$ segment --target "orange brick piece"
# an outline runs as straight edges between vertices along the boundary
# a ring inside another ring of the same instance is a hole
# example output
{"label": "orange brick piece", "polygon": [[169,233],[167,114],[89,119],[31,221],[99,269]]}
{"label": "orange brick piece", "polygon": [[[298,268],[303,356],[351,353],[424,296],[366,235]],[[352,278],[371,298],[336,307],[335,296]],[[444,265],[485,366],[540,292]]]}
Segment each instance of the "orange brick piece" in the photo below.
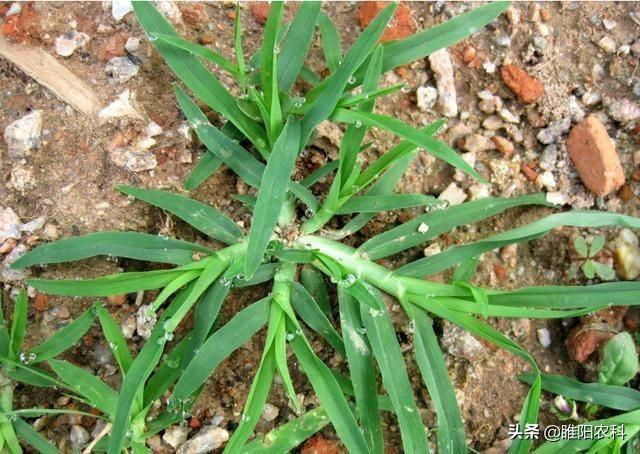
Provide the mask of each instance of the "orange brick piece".
{"label": "orange brick piece", "polygon": [[507,64],[502,67],[501,72],[502,78],[504,82],[518,97],[523,103],[532,103],[538,100],[544,93],[544,87],[541,82],[531,76],[525,71],[513,65]]}
{"label": "orange brick piece", "polygon": [[571,159],[575,166],[584,185],[591,191],[600,196],[604,196],[621,187],[624,183],[625,179],[618,155],[612,142],[603,124],[594,116],[589,116],[579,124],[573,127],[566,142],[567,149]]}
{"label": "orange brick piece", "polygon": [[[411,15],[411,10],[405,3],[401,2],[397,8],[394,16],[389,23],[387,28],[381,37],[380,42],[402,39],[412,35],[414,31],[414,24]],[[364,29],[390,2],[384,1],[362,1],[359,5],[356,15],[360,27]]]}

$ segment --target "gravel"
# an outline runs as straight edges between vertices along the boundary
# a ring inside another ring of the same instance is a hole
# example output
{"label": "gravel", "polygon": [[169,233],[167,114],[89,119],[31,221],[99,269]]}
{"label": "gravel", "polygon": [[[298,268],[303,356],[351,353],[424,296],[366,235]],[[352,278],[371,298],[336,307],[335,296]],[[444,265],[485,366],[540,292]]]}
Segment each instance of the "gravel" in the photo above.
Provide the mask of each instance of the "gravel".
{"label": "gravel", "polygon": [[139,67],[127,57],[115,57],[109,60],[105,68],[106,73],[110,76],[111,81],[118,83],[126,82],[138,74]]}
{"label": "gravel", "polygon": [[229,434],[227,430],[217,427],[208,426],[200,430],[200,432],[194,437],[181,446],[177,451],[178,454],[204,454],[220,447],[229,439]]}
{"label": "gravel", "polygon": [[4,131],[4,137],[7,144],[9,157],[13,159],[24,158],[33,150],[38,149],[42,143],[41,135],[42,135],[42,110],[36,110],[31,113],[13,122],[6,127]]}

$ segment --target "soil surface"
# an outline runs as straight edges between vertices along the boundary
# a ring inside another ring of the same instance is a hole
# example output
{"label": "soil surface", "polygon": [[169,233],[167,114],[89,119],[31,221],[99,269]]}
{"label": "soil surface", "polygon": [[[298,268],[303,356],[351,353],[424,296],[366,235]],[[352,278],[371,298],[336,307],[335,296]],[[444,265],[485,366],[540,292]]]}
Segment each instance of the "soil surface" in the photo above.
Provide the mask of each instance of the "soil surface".
{"label": "soil surface", "polygon": [[[522,2],[468,39],[450,48],[458,110],[440,138],[466,155],[491,182],[488,194],[449,166],[422,151],[396,191],[437,195],[452,189],[467,200],[490,195],[504,197],[544,191],[558,195],[567,206],[607,210],[639,216],[640,156],[638,151],[640,107],[639,24],[634,3],[566,2],[536,3]],[[140,118],[99,119],[76,111],[13,64],[0,57],[0,131],[31,112],[42,111],[41,144],[21,157],[10,156],[7,143],[0,141],[0,211],[10,207],[24,223],[40,218],[38,230],[26,231],[0,254],[5,313],[11,309],[16,292],[28,274],[5,272],[9,262],[42,242],[99,231],[130,230],[174,236],[206,245],[219,246],[170,215],[119,193],[114,186],[121,183],[181,192],[184,180],[205,150],[187,128],[171,89],[176,79],[147,40],[132,12],[117,21],[108,2],[58,2],[22,4],[16,21],[12,3],[1,2],[3,38],[18,45],[39,47],[53,56],[95,92],[104,108],[128,89]],[[516,422],[527,389],[515,376],[528,368],[525,363],[448,323],[438,323],[438,332],[466,424],[469,445],[480,452],[505,452],[508,426]],[[596,260],[612,264],[618,230],[560,228],[540,240],[483,254],[474,283],[488,287],[511,288],[539,285],[595,283],[573,269],[579,260],[571,245],[576,235],[604,235],[608,244]],[[258,366],[264,336],[263,332],[224,362],[210,379],[188,423],[195,435],[200,425],[213,424],[232,432],[239,421],[251,380]],[[592,113],[604,124],[616,147],[626,179],[623,187],[601,199],[585,189],[567,154],[565,141],[570,128]],[[543,371],[568,375],[586,381],[594,379],[597,351],[581,364],[573,360],[565,344],[569,331],[581,321],[502,320],[490,322],[531,352]],[[393,116],[417,127],[442,117],[442,106],[423,99],[425,88],[439,86],[432,64],[425,58],[384,75],[384,85],[406,82],[406,88],[377,103],[375,111]],[[183,37],[212,46],[224,55],[232,56],[233,2],[173,4],[174,24]],[[522,225],[554,211],[548,208],[516,209],[476,225],[462,226],[431,243],[380,262],[394,268],[431,252]],[[39,295],[31,288],[27,345],[34,345],[73,319],[95,300]],[[191,194],[249,227],[249,212],[230,196],[249,190],[225,167]],[[97,374],[117,388],[121,377],[97,327],[64,356]],[[46,278],[88,278],[125,270],[150,269],[146,263],[98,258],[66,265],[32,268],[29,274]],[[419,32],[475,7],[478,3],[408,2],[402,25]],[[428,427],[435,427],[435,414],[411,353],[412,328],[398,307],[389,301],[418,401]],[[337,157],[341,128],[325,124],[295,172],[299,180],[324,162]],[[112,313],[130,332],[130,345],[135,354],[145,340],[135,332],[137,306],[153,301],[156,292],[105,302]],[[327,2],[323,8],[336,22],[346,50],[362,27],[357,2]],[[70,426],[79,424],[91,432],[94,420],[72,416],[39,419],[37,428],[62,449],[70,451]],[[511,63],[542,84],[542,96],[527,104],[502,80],[500,68]],[[66,397],[19,385],[16,392],[16,408],[73,406]],[[420,213],[417,209],[381,214],[347,243],[355,245]],[[267,286],[234,290],[223,306],[220,323],[269,292]],[[248,55],[260,45],[263,28],[259,6],[241,5]],[[274,386],[268,401],[277,409],[275,420],[261,419],[256,431],[265,432],[294,416],[279,384]],[[375,142],[363,155],[370,162],[397,142],[389,133],[374,129],[366,140]],[[84,32],[90,39],[67,56],[59,56],[56,39]],[[317,403],[306,378],[291,364],[295,385],[308,409]],[[387,452],[402,452],[399,431],[393,418],[385,414]],[[319,338],[313,345],[331,367],[346,368],[344,362]],[[122,162],[122,150],[130,148],[146,160],[145,171]],[[325,67],[318,37],[310,53],[309,66],[320,73]],[[136,70],[135,75],[108,70],[113,57],[124,57]],[[548,410],[553,396],[546,394],[542,403],[541,424],[557,421]],[[152,121],[161,129],[151,145],[142,145]],[[158,436],[152,440],[154,450],[173,453],[174,449]],[[237,91],[229,77],[214,70],[233,93]],[[540,344],[541,329],[550,332],[551,345]],[[316,195],[323,196],[331,181],[315,186]],[[325,440],[337,438],[330,426],[321,433]],[[638,313],[630,309],[625,320],[638,319]],[[222,125],[223,119],[208,111],[213,122]],[[286,16],[292,16],[297,5],[290,4]],[[509,111],[492,111],[492,102]],[[449,272],[433,277],[445,281]]]}

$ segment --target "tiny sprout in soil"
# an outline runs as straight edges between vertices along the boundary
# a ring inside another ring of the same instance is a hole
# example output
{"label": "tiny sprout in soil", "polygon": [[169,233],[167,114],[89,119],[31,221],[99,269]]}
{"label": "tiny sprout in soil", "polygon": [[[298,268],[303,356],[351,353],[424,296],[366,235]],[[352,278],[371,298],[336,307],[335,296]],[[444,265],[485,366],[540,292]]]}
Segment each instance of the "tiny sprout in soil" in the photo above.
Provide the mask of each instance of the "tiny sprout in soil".
{"label": "tiny sprout in soil", "polygon": [[[379,44],[397,5],[389,3],[343,53],[337,29],[318,2],[301,2],[291,22],[284,22],[284,2],[271,2],[260,51],[246,58],[239,13],[235,15],[234,60],[180,37],[160,12],[147,2],[133,2],[135,14],[153,46],[182,83],[174,85],[177,102],[207,151],[184,184],[192,191],[224,164],[253,190],[236,197],[253,213],[247,230],[221,211],[181,194],[119,185],[119,191],[169,212],[225,247],[208,247],[174,238],[135,232],[100,232],[43,244],[13,264],[18,268],[109,256],[165,264],[150,271],[133,271],[85,280],[29,280],[27,284],[44,293],[94,298],[159,289],[147,315],[158,320],[143,348],[133,355],[114,318],[99,303],[40,345],[23,351],[28,303],[23,291],[17,299],[11,330],[3,323],[0,338],[3,371],[1,441],[9,451],[20,452],[20,440],[46,453],[57,450],[23,419],[62,410],[12,410],[12,392],[17,383],[57,388],[93,410],[88,415],[106,422],[92,449],[113,454],[150,451],[146,440],[172,425],[184,423],[208,379],[223,361],[264,329],[263,352],[237,425],[223,449],[228,453],[289,452],[330,424],[349,453],[383,453],[385,442],[381,411],[388,412],[396,419],[405,453],[462,453],[467,451],[464,423],[434,327],[434,319],[444,319],[522,359],[530,370],[521,378],[531,385],[519,418],[519,425],[537,424],[542,389],[564,396],[557,410],[577,419],[573,400],[610,408],[617,414],[601,423],[628,423],[626,438],[578,441],[580,449],[617,452],[640,431],[640,393],[622,386],[637,369],[628,339],[612,339],[605,349],[598,384],[584,384],[562,377],[543,375],[532,355],[488,323],[487,318],[572,318],[612,305],[639,305],[640,282],[611,282],[588,286],[548,286],[507,290],[483,288],[470,283],[483,253],[500,247],[539,238],[559,226],[640,228],[640,219],[601,211],[559,211],[534,222],[389,269],[377,261],[428,242],[459,226],[478,222],[513,208],[535,205],[550,206],[544,194],[482,199],[448,207],[429,195],[393,193],[420,148],[481,183],[486,180],[452,149],[434,137],[446,122],[440,119],[420,129],[373,111],[376,101],[404,86],[380,87],[381,75],[460,41],[491,22],[508,7],[508,3],[489,3],[404,39]],[[119,367],[122,380],[117,390],[85,369],[55,357],[68,350],[97,321]],[[300,182],[292,178],[297,159],[305,155],[320,122],[331,121],[345,127],[338,159],[328,162]],[[424,206],[424,214],[372,237],[353,249],[344,239],[362,230],[377,212]],[[271,388],[281,386],[297,415],[265,435],[254,433]],[[216,323],[222,306],[234,288],[269,284],[269,295],[236,312],[226,324]],[[404,358],[383,293],[394,299],[413,325],[412,358]],[[397,135],[398,143],[366,167],[358,156],[371,128]],[[436,427],[427,427],[418,407],[406,365],[407,360],[415,361],[437,418]],[[586,277],[612,278],[610,271],[592,259],[605,242],[597,236],[588,246],[584,239],[575,241]],[[318,25],[327,69],[321,76],[304,64]],[[332,368],[318,356],[310,341],[321,339],[344,359],[345,368]],[[317,398],[317,406],[299,402],[294,378],[302,369]],[[235,79],[234,96],[205,65],[214,65]],[[533,439],[519,438],[510,443],[510,453],[526,453],[532,448]],[[220,128],[214,125],[199,106],[206,105],[226,120]],[[572,452],[568,444],[544,443],[539,452]],[[429,280],[429,276],[454,268],[452,279],[446,283]],[[317,189],[321,180],[332,182],[325,194]]]}

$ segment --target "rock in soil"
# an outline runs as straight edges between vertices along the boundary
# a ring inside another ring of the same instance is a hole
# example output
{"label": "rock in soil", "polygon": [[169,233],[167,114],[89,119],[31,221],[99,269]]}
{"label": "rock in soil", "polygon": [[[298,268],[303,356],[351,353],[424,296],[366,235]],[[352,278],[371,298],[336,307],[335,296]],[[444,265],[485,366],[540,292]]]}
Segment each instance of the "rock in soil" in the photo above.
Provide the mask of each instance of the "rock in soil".
{"label": "rock in soil", "polygon": [[23,225],[19,217],[12,209],[8,207],[0,211],[0,243],[1,243],[10,238],[17,240],[21,238],[22,227]]}
{"label": "rock in soil", "polygon": [[599,196],[605,196],[618,189],[624,184],[625,180],[619,157],[609,136],[604,126],[596,116],[592,115],[579,124],[573,127],[566,142],[568,153],[582,181],[589,190]]}
{"label": "rock in soil", "polygon": [[325,438],[321,435],[318,435],[305,442],[301,450],[301,454],[339,454],[340,452],[339,445],[333,440],[329,440]]}
{"label": "rock in soil", "polygon": [[454,78],[451,58],[447,49],[441,49],[429,55],[428,59],[436,78],[439,97],[438,102],[443,114],[448,117],[454,117],[458,114],[457,99],[457,95]]}
{"label": "rock in soil", "polygon": [[165,429],[164,433],[162,437],[163,441],[176,450],[186,442],[190,430],[188,427],[176,426],[172,426]]}
{"label": "rock in soil", "polygon": [[[399,3],[393,18],[389,22],[387,27],[379,41],[382,42],[406,38],[414,33],[414,23],[411,14],[411,9],[403,2]],[[356,17],[361,28],[362,29],[366,28],[369,24],[389,3],[385,1],[366,1],[360,2]]]}
{"label": "rock in soil", "polygon": [[638,237],[629,229],[622,229],[616,239],[614,255],[616,264],[616,271],[619,277],[625,280],[633,280],[640,276],[640,249]]}
{"label": "rock in soil", "polygon": [[42,121],[42,110],[36,110],[29,114],[10,124],[5,128],[4,137],[7,144],[9,157],[13,159],[22,158],[28,155],[29,152],[38,148],[41,146]]}
{"label": "rock in soil", "polygon": [[90,436],[87,430],[81,426],[77,425],[73,425],[70,430],[70,442],[72,447],[79,450],[83,448],[89,441]]}
{"label": "rock in soil", "polygon": [[544,94],[544,87],[540,81],[530,76],[527,72],[516,66],[508,64],[503,66],[501,70],[501,75],[504,82],[518,97],[522,102],[527,104],[535,102]]}
{"label": "rock in soil", "polygon": [[451,206],[460,204],[466,200],[467,195],[462,189],[452,182],[445,189],[438,197],[439,200],[444,200],[448,202]]}
{"label": "rock in soil", "polygon": [[220,448],[229,438],[229,434],[227,430],[217,427],[208,426],[200,430],[198,434],[180,447],[177,452],[179,454],[202,454],[210,452],[215,449]]}

